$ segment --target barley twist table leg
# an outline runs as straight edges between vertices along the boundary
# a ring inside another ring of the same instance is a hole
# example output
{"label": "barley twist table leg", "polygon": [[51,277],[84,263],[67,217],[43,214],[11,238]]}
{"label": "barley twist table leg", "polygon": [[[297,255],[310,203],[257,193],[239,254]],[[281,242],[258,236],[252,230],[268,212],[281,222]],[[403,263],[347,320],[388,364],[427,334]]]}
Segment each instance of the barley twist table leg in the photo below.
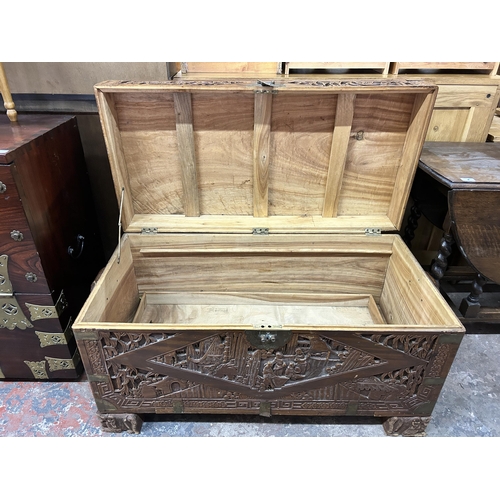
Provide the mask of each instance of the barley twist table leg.
{"label": "barley twist table leg", "polygon": [[478,315],[480,308],[479,298],[483,292],[483,287],[487,280],[480,274],[478,274],[472,286],[472,290],[468,296],[462,300],[459,309],[464,317],[475,317]]}
{"label": "barley twist table leg", "polygon": [[454,240],[452,235],[448,233],[445,233],[441,241],[439,253],[431,267],[431,271],[430,272],[431,276],[437,280],[439,280],[443,277],[448,265],[448,261],[447,260],[451,253]]}

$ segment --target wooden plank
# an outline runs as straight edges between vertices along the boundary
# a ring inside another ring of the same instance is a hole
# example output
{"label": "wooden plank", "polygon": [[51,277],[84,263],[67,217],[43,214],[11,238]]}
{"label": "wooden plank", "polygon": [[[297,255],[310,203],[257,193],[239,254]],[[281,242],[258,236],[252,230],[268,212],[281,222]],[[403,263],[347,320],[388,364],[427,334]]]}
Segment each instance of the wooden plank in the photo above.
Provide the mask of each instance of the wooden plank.
{"label": "wooden plank", "polygon": [[198,218],[192,218],[179,215],[158,215],[136,214],[132,222],[128,227],[127,232],[141,232],[142,228],[149,227],[157,228],[159,232],[173,233],[177,232],[216,233],[224,232],[233,233],[252,233],[255,228],[268,228],[270,232],[283,233],[363,233],[366,228],[379,228],[383,231],[394,231],[394,225],[387,215],[380,215],[338,216],[334,218],[324,218],[320,216],[278,216],[268,217],[234,216],[229,215],[219,216],[202,215]]}
{"label": "wooden plank", "polygon": [[401,238],[397,237],[394,240],[394,252],[390,259],[380,300],[381,310],[388,324],[411,325],[418,325],[422,328],[426,325],[441,325],[444,331],[464,331],[462,324],[452,312],[441,294],[424,272]]}
{"label": "wooden plank", "polygon": [[125,188],[124,192],[122,216],[121,220],[124,231],[126,231],[129,224],[132,220],[134,215],[134,208],[128,170],[121,139],[121,132],[118,125],[118,118],[116,112],[113,94],[106,94],[96,90],[96,98],[99,110],[100,119],[104,133],[104,137],[112,174],[118,203],[120,203],[122,192],[122,188]]}
{"label": "wooden plank", "polygon": [[264,73],[277,74],[281,73],[281,63],[277,62],[182,62],[181,65],[183,73],[194,73],[239,73]]}
{"label": "wooden plank", "polygon": [[353,255],[371,255],[386,256],[392,253],[394,235],[380,235],[376,237],[368,237],[363,234],[351,235],[347,239],[341,234],[334,235],[326,234],[315,234],[313,239],[309,234],[270,234],[266,236],[262,236],[247,234],[230,234],[221,232],[214,234],[159,234],[149,236],[138,234],[128,234],[133,250],[134,258],[165,255],[165,257],[181,252],[192,254],[227,252],[229,254],[239,254],[243,253],[252,254],[264,253],[279,254],[302,254],[313,253]]}
{"label": "wooden plank", "polygon": [[194,140],[192,106],[190,93],[174,93],[174,105],[176,117],[176,124],[179,152],[181,160],[182,170],[183,199],[185,215],[189,217],[196,217],[200,215],[196,159]]}
{"label": "wooden plank", "polygon": [[453,83],[449,85],[443,84],[439,85],[439,90],[435,104],[435,108],[453,108],[458,107],[462,108],[477,107],[485,107],[489,108],[496,104],[493,97],[495,94],[499,84],[490,79],[489,84],[477,85],[462,85]]}
{"label": "wooden plank", "polygon": [[337,211],[344,170],[346,162],[354,111],[355,94],[340,94],[338,97],[336,114],[330,156],[322,217],[336,217]]}
{"label": "wooden plank", "polygon": [[253,160],[253,212],[255,217],[267,217],[268,213],[268,186],[270,155],[270,144],[272,105],[273,94],[269,93],[255,93],[254,123]]}
{"label": "wooden plank", "polygon": [[[396,96],[386,93],[381,95],[375,94],[369,96],[357,94],[352,129],[352,135],[358,139],[350,141],[339,203],[336,220],[343,216],[376,216],[387,216],[391,203],[395,196],[395,183],[401,167],[401,159],[405,140],[414,107],[415,95],[411,94]],[[366,227],[379,227],[366,225]]]}
{"label": "wooden plank", "polygon": [[[343,253],[317,253],[313,255],[292,252],[286,253],[262,252],[257,255],[250,253],[190,253],[188,247],[184,253],[178,252],[172,255],[144,256],[140,254],[140,248],[135,248],[133,252],[136,272],[140,292],[201,292],[236,292],[251,293],[260,292],[315,293],[354,293],[372,294],[377,301],[383,285],[389,256],[375,253],[352,253],[347,250]],[[284,244],[294,237],[284,238]],[[240,244],[251,245],[251,240]],[[275,239],[274,244],[279,244],[279,239]],[[367,241],[369,237],[360,237]],[[154,235],[151,240],[159,237]]]}
{"label": "wooden plank", "polygon": [[117,260],[118,251],[116,250],[102,273],[75,321],[73,327],[77,330],[80,322],[129,322],[137,309],[139,302],[139,296],[130,246],[129,238],[125,235],[122,239],[121,258],[119,264]]}
{"label": "wooden plank", "polygon": [[464,71],[477,70],[486,70],[492,72],[494,69],[497,63],[491,62],[398,62],[392,64],[391,73],[398,74],[400,70],[404,69],[427,70],[460,70]]}
{"label": "wooden plank", "polygon": [[500,149],[497,144],[485,143],[475,144],[446,142],[448,143],[427,142],[422,151],[419,165],[421,169],[447,187],[454,189],[475,189],[479,187],[489,189],[500,186]]}
{"label": "wooden plank", "polygon": [[[340,92],[349,92],[373,94],[375,85],[377,93],[387,91],[395,94],[400,93],[427,93],[435,86],[433,81],[398,79],[383,79],[365,76],[346,78],[344,74],[343,78],[326,76],[320,79],[301,78],[299,74],[298,77],[293,79],[278,76],[275,80],[279,87],[279,94],[300,91],[309,94],[313,93],[324,94]],[[183,92],[190,91],[190,80],[176,79],[166,82],[133,82],[107,81],[98,84],[94,87],[104,93],[127,93],[132,92],[143,93],[148,92],[157,93],[181,91]],[[231,91],[246,92],[254,92],[262,88],[256,81],[255,77],[232,80],[218,78],[210,81],[203,77],[204,84],[196,85],[196,92],[214,94]],[[491,86],[491,78],[488,77],[487,81]],[[483,84],[487,80],[480,79]]]}
{"label": "wooden plank", "polygon": [[436,96],[436,91],[427,95],[416,95],[414,105],[412,116],[404,144],[400,165],[394,185],[394,190],[388,213],[388,217],[393,221],[396,228],[399,229],[404,215],[404,212],[417,166],[420,153],[422,149]]}
{"label": "wooden plank", "polygon": [[285,74],[289,74],[289,69],[373,69],[382,70],[382,74],[388,74],[390,65],[390,62],[287,62],[285,68]]}

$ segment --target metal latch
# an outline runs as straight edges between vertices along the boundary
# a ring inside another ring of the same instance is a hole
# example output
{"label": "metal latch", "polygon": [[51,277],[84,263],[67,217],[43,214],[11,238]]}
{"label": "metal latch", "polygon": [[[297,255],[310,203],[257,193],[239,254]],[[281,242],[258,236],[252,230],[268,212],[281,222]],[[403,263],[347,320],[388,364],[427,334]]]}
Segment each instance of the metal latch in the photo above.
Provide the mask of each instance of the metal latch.
{"label": "metal latch", "polygon": [[254,228],[252,232],[252,234],[257,235],[269,235],[269,228]]}
{"label": "metal latch", "polygon": [[381,232],[381,228],[369,228],[365,229],[365,234],[371,236],[375,236],[383,234]]}
{"label": "metal latch", "polygon": [[274,349],[282,347],[290,341],[293,333],[289,330],[278,329],[269,331],[268,329],[262,330],[254,329],[256,330],[246,330],[245,332],[247,340],[252,346],[261,349]]}
{"label": "metal latch", "polygon": [[277,90],[275,90],[276,86],[277,86],[275,81],[265,81],[257,80],[258,84],[265,88],[265,90],[256,90],[256,93],[268,93],[277,94]]}
{"label": "metal latch", "polygon": [[146,235],[158,234],[158,228],[154,227],[145,227],[141,229],[141,234]]}

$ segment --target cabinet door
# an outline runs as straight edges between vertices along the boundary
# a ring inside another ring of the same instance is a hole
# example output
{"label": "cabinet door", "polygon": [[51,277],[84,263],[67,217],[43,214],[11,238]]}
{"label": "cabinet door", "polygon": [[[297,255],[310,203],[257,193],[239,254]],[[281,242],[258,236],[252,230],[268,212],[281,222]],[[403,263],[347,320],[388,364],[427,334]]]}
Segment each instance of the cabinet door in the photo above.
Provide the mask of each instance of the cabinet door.
{"label": "cabinet door", "polygon": [[470,142],[485,142],[490,127],[498,97],[498,85],[440,85],[426,140],[431,141]]}

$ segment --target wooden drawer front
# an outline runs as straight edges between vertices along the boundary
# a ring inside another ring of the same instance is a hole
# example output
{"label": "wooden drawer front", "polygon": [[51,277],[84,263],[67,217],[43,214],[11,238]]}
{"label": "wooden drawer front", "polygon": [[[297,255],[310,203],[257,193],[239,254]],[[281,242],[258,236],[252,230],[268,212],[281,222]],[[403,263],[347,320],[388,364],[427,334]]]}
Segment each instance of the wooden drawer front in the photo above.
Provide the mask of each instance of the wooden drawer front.
{"label": "wooden drawer front", "polygon": [[5,272],[7,273],[14,292],[27,293],[50,293],[43,270],[23,208],[16,186],[13,180],[8,166],[0,166],[0,190],[4,192],[0,193],[0,214],[2,221],[0,228],[0,255],[7,255],[7,269],[2,269],[3,280],[7,279]]}
{"label": "wooden drawer front", "polygon": [[81,369],[80,358],[71,328],[69,324],[66,330],[46,333],[39,331],[36,326],[28,329],[11,331],[7,329],[0,329],[0,378],[33,379],[42,379],[75,378],[80,375]]}
{"label": "wooden drawer front", "polygon": [[22,203],[15,183],[10,170],[10,165],[0,164],[0,210],[3,216],[3,211],[17,207],[22,210]]}
{"label": "wooden drawer front", "polygon": [[498,86],[492,85],[483,86],[475,85],[440,85],[433,113],[426,138],[427,141],[476,142],[485,142],[493,115],[493,110],[498,98]]}

